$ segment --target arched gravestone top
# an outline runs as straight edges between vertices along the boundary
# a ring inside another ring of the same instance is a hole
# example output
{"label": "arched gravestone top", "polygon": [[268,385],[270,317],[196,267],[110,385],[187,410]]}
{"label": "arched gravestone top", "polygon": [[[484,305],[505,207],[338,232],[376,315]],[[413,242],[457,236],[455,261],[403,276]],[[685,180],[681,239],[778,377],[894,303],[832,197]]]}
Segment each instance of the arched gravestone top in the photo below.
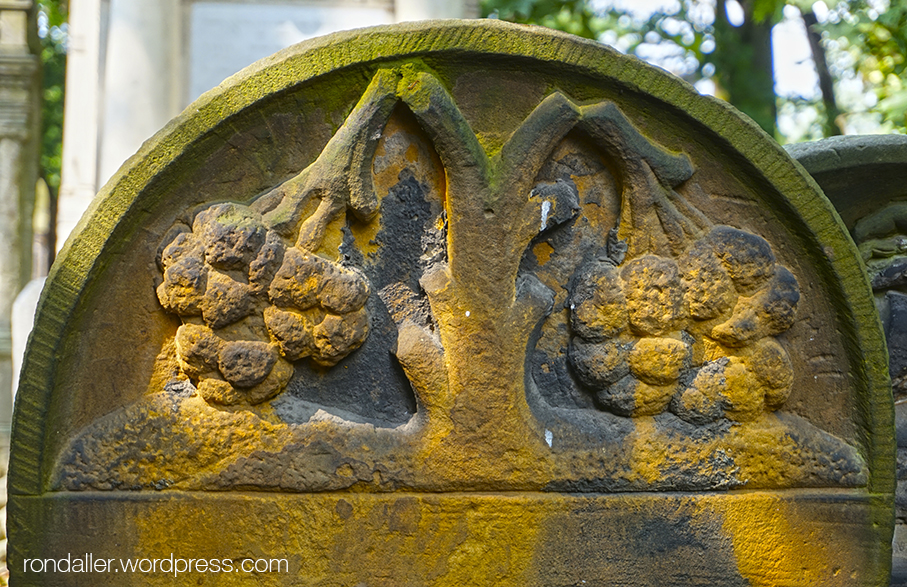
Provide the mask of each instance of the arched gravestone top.
{"label": "arched gravestone top", "polygon": [[267,575],[272,584],[618,584],[884,584],[893,479],[892,415],[882,336],[855,249],[830,205],[777,144],[728,106],[635,59],[561,33],[494,22],[450,21],[348,32],[301,44],[253,65],[197,101],[149,142],[111,180],[63,253],[45,289],[19,392],[11,460],[11,567],[23,584],[47,578],[20,572],[25,558],[86,550],[126,556],[167,557],[176,541],[192,557],[288,556],[293,576]]}
{"label": "arched gravestone top", "polygon": [[808,170],[835,207],[848,229],[853,229],[855,222],[878,210],[885,203],[903,199],[907,182],[907,170],[903,163],[907,158],[907,135],[863,135],[834,137],[819,141],[789,145],[785,147],[789,154]]}

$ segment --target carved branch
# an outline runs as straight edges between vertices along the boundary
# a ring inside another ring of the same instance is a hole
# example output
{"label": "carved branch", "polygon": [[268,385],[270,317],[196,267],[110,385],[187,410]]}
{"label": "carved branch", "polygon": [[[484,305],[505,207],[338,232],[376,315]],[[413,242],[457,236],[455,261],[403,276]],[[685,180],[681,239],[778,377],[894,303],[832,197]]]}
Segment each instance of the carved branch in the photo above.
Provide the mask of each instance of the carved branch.
{"label": "carved branch", "polygon": [[[556,208],[566,206],[565,198],[558,197],[558,189],[544,195],[529,193],[529,199],[525,198],[539,170],[557,146],[576,125],[580,118],[580,109],[558,91],[544,99],[514,132],[502,149],[496,177],[498,184],[495,194],[495,198],[508,198],[519,208],[516,212],[521,215],[510,251],[518,260],[533,238],[547,227],[548,219],[560,211]],[[497,207],[507,215],[508,203],[502,203]]]}
{"label": "carved branch", "polygon": [[497,176],[505,186],[513,182],[525,178],[531,181],[553,151],[580,119],[580,110],[559,91],[545,98],[530,114],[514,132],[502,148]]}
{"label": "carved branch", "polygon": [[369,86],[343,125],[331,139],[317,160],[295,177],[289,180],[261,199],[266,201],[279,196],[281,202],[263,217],[266,225],[285,236],[291,234],[300,221],[303,212],[310,198],[317,197],[322,199],[317,212],[303,223],[299,236],[299,246],[310,251],[319,246],[326,226],[339,214],[349,209],[364,221],[374,217],[378,208],[371,177],[371,166],[381,132],[398,100],[395,93],[399,75],[389,70],[381,70],[376,73]]}
{"label": "carved branch", "polygon": [[632,258],[649,253],[677,256],[684,251],[688,240],[699,237],[708,226],[708,220],[672,189],[690,178],[694,171],[687,155],[671,153],[654,144],[637,130],[613,103],[605,103],[582,107],[583,118],[577,126],[618,161],[622,187],[621,234],[629,243],[628,255]]}
{"label": "carved branch", "polygon": [[[516,129],[497,155],[489,157],[445,86],[432,73],[405,68],[401,71],[379,70],[354,110],[314,164],[279,188],[282,201],[264,220],[287,235],[300,223],[296,246],[304,250],[317,251],[331,222],[349,209],[366,220],[378,210],[371,167],[380,134],[396,103],[401,101],[411,110],[441,159],[448,179],[448,214],[451,221],[448,237],[449,264],[423,277],[422,283],[436,316],[448,316],[454,321],[441,319],[441,339],[415,324],[398,324],[398,358],[413,385],[426,422],[444,418],[451,390],[441,342],[466,349],[471,344],[457,320],[474,312],[507,315],[503,340],[523,340],[550,311],[554,294],[532,276],[517,277],[520,258],[535,236],[554,223],[567,221],[580,210],[576,188],[568,182],[532,187],[538,172],[560,142],[575,128],[584,133],[616,163],[622,194],[621,228],[628,240],[631,259],[649,253],[678,255],[711,224],[703,214],[672,189],[693,175],[693,168],[686,155],[669,153],[642,135],[612,103],[579,107],[559,92],[546,97]],[[481,255],[481,242],[496,242],[501,254],[491,258]],[[322,201],[307,219],[300,218],[313,196]]]}
{"label": "carved branch", "polygon": [[468,123],[450,95],[437,78],[426,72],[406,72],[400,81],[398,93],[401,99],[411,110],[416,117],[424,131],[428,134],[445,168],[450,186],[488,186],[491,180],[491,171],[488,157]]}
{"label": "carved branch", "polygon": [[402,324],[398,324],[398,340],[395,354],[412,385],[418,405],[417,413],[421,413],[424,422],[437,426],[444,422],[449,422],[452,403],[444,360],[444,351],[438,339],[424,328],[406,319]]}

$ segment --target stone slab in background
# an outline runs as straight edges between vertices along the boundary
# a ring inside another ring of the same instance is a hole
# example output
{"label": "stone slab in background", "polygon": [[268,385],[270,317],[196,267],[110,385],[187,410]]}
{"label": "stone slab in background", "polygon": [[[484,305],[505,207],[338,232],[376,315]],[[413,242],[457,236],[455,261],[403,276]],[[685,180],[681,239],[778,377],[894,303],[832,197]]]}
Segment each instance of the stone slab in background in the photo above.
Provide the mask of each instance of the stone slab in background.
{"label": "stone slab in background", "polygon": [[907,182],[907,171],[903,164],[907,157],[907,141],[903,135],[864,135],[834,137],[818,141],[786,146],[788,151],[812,176],[822,188],[849,230],[853,228],[857,221],[879,210],[881,205],[903,199]]}
{"label": "stone slab in background", "polygon": [[[202,98],[145,145],[110,182],[66,249],[45,289],[19,392],[10,484],[11,569],[18,584],[145,584],[172,579],[161,575],[93,573],[79,576],[25,571],[25,559],[63,557],[78,548],[111,558],[287,559],[291,571],[257,576],[262,585],[464,585],[640,584],[743,585],[885,585],[889,574],[894,446],[883,337],[856,251],[828,202],[781,148],[733,110],[654,68],[590,42],[542,29],[486,21],[415,24],[340,34],[300,45],[266,59]],[[219,573],[218,584],[242,584],[249,576]]]}
{"label": "stone slab in background", "polygon": [[898,456],[896,503],[898,520],[893,547],[893,568],[892,585],[907,585],[907,533],[904,522],[907,511],[907,405],[907,284],[907,229],[905,212],[907,204],[907,137],[900,135],[870,135],[837,137],[787,147],[789,153],[797,159],[815,179],[836,208],[855,240],[866,264],[885,332],[889,354],[889,369],[892,380],[896,419]]}

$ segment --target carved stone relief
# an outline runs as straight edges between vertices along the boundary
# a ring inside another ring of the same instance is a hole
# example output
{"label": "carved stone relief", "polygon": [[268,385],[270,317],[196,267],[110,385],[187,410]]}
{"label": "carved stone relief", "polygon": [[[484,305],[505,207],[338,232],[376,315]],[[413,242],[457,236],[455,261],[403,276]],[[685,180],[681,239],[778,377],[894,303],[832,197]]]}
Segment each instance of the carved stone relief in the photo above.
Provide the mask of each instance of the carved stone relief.
{"label": "carved stone relief", "polygon": [[[467,483],[488,488],[631,490],[863,486],[868,474],[858,450],[784,409],[795,378],[784,334],[794,322],[801,293],[796,275],[776,259],[771,243],[753,232],[714,223],[683,194],[702,191],[691,159],[647,139],[613,102],[581,103],[556,90],[540,100],[506,140],[477,137],[442,81],[427,68],[379,69],[356,106],[313,164],[248,204],[216,203],[191,211],[166,234],[159,251],[157,296],[163,310],[179,317],[180,325],[158,358],[158,379],[170,377],[165,391],[151,389],[147,399],[104,418],[76,437],[57,467],[54,486],[67,489],[260,487],[308,491],[360,486],[383,492],[400,487],[453,489]],[[344,397],[336,375],[358,365],[389,360],[404,374],[364,380],[381,411]],[[146,445],[193,447],[161,458],[136,458]],[[239,426],[246,435],[222,454],[212,449]],[[155,443],[123,432],[140,424],[154,429]],[[464,478],[463,463],[484,459]],[[366,455],[353,447],[372,446]]]}
{"label": "carved stone relief", "polygon": [[[124,558],[287,559],[290,573],[256,573],[261,585],[349,586],[754,585],[883,586],[892,525],[894,453],[883,341],[857,251],[817,188],[780,148],[738,113],[662,72],[605,47],[553,31],[486,20],[412,23],[316,39],[262,61],[207,94],[146,144],[100,194],[93,213],[66,247],[43,295],[17,401],[10,475],[10,562],[16,585],[172,584],[173,576],[21,573],[24,558],[91,552]],[[250,575],[197,573],[177,580],[244,586]]]}

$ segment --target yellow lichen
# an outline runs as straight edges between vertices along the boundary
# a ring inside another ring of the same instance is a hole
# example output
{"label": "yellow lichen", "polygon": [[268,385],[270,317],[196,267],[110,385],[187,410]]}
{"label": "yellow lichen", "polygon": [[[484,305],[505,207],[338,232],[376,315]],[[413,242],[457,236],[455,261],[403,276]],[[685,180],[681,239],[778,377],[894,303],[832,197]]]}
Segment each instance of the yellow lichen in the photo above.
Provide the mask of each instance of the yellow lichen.
{"label": "yellow lichen", "polygon": [[722,391],[726,404],[725,414],[731,419],[739,421],[748,421],[754,419],[762,412],[764,405],[764,390],[755,376],[747,367],[744,362],[736,357],[731,357],[724,369],[723,375],[726,383]]}
{"label": "yellow lichen", "polygon": [[731,540],[739,572],[754,587],[769,587],[819,585],[831,587],[867,584],[859,580],[859,571],[867,566],[859,558],[859,550],[853,547],[852,529],[845,523],[832,524],[820,518],[814,509],[820,505],[815,503],[799,504],[777,494],[762,493],[714,502],[721,515],[723,528]]}
{"label": "yellow lichen", "polygon": [[544,266],[548,261],[555,249],[547,242],[543,241],[535,245],[532,250],[538,262],[539,266]]}
{"label": "yellow lichen", "polygon": [[671,338],[646,337],[639,340],[629,354],[629,364],[632,373],[643,381],[653,385],[665,385],[677,380],[684,365],[689,361],[690,351],[689,346],[679,340]]}
{"label": "yellow lichen", "polygon": [[662,472],[668,460],[667,445],[657,440],[658,433],[654,419],[650,417],[642,417],[634,420],[635,430],[627,442],[631,443],[632,453],[630,460],[632,468],[631,482],[641,478],[647,483],[654,483],[662,479]]}

